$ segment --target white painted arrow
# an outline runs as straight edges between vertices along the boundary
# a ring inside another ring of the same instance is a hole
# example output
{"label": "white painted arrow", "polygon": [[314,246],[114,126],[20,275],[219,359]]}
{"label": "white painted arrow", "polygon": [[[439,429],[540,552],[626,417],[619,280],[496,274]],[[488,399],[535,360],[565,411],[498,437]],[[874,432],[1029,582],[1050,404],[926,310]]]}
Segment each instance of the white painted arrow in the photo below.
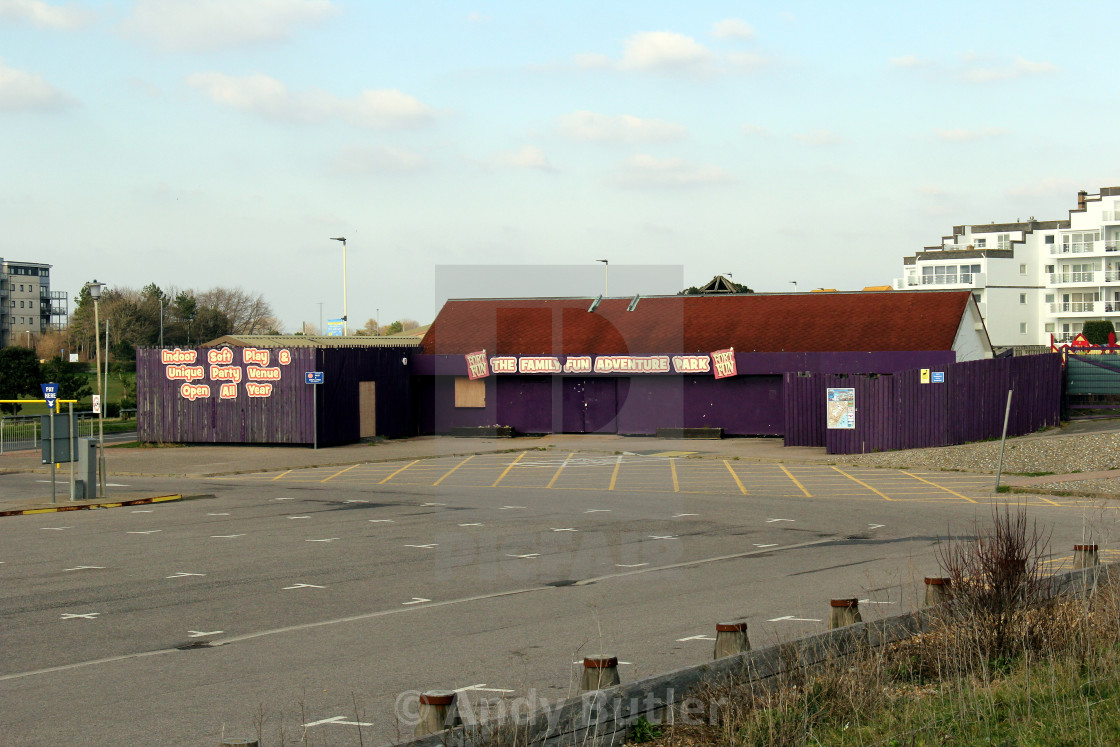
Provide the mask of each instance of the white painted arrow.
{"label": "white painted arrow", "polygon": [[457,526],[464,527],[471,527],[484,526],[484,524],[482,523],[462,523]]}
{"label": "white painted arrow", "polygon": [[430,599],[415,597],[410,601],[401,604],[407,606],[433,601]]}
{"label": "white painted arrow", "polygon": [[322,539],[310,539],[304,540],[310,542],[325,542],[327,543],[335,541],[341,538],[326,538]]}
{"label": "white painted arrow", "polygon": [[394,523],[394,520],[386,519],[369,519],[368,521],[372,523]]}
{"label": "white painted arrow", "polygon": [[442,507],[448,505],[444,503],[434,502],[428,502],[420,505],[423,507]]}
{"label": "white painted arrow", "polygon": [[577,532],[578,530],[574,528],[551,528],[551,532]]}
{"label": "white painted arrow", "polygon": [[151,513],[154,511],[149,509],[150,510],[132,510],[131,513]]}
{"label": "white painted arrow", "polygon": [[41,527],[41,529],[46,530],[54,530],[58,531],[67,530],[73,527],[68,526],[64,526],[62,527]]}
{"label": "white painted arrow", "polygon": [[681,513],[673,516],[670,518],[680,518],[685,517],[698,516],[698,514],[692,513]]}
{"label": "white painted arrow", "polygon": [[316,585],[300,583],[295,584],[295,585],[287,587],[283,587],[283,590],[288,590],[304,588],[327,588],[324,586]]}
{"label": "white painted arrow", "polygon": [[519,509],[523,509],[527,507],[522,506],[518,506],[508,505],[506,506],[502,506],[499,510]]}
{"label": "white painted arrow", "polygon": [[511,558],[526,559],[530,559],[534,558],[539,557],[539,553],[530,553],[528,554],[519,555],[515,554],[507,554],[506,556]]}
{"label": "white painted arrow", "polygon": [[78,614],[72,613],[61,613],[61,620],[79,619],[77,618],[93,620],[102,613],[93,613]]}
{"label": "white painted arrow", "polygon": [[220,535],[211,535],[210,538],[234,538],[241,537],[247,535],[243,534]]}
{"label": "white painted arrow", "polygon": [[407,544],[404,546],[407,547],[421,549],[428,549],[433,548],[438,546],[438,543],[432,543],[430,544],[423,544],[419,545]]}
{"label": "white painted arrow", "polygon": [[881,528],[887,525],[879,524],[868,524],[869,528],[874,529]]}
{"label": "white painted arrow", "polygon": [[71,571],[89,569],[104,569],[104,567],[94,566],[87,566],[81,565],[72,568],[62,569],[65,571]]}
{"label": "white painted arrow", "polygon": [[169,579],[195,576],[199,577],[204,576],[207,574],[199,573],[177,572],[175,574],[164,578]]}
{"label": "white painted arrow", "polygon": [[219,630],[206,632],[204,631],[197,631],[189,630],[188,633],[188,638],[199,638],[201,637],[215,635],[223,633],[225,631]]}
{"label": "white painted arrow", "polygon": [[608,512],[612,511],[609,509],[588,509],[583,512],[585,513]]}
{"label": "white painted arrow", "polygon": [[307,515],[300,515],[298,516],[288,516],[287,518],[291,520],[300,519],[307,519],[311,517]]}
{"label": "white painted arrow", "polygon": [[163,530],[158,530],[135,531],[129,531],[126,533],[133,534],[137,534],[144,535],[153,533],[157,533]]}
{"label": "white painted arrow", "polygon": [[627,568],[633,568],[642,567],[648,565],[648,563],[639,563],[635,564],[616,564],[616,567]]}
{"label": "white painted arrow", "polygon": [[361,726],[372,726],[372,723],[362,722],[347,721],[345,716],[337,716],[303,724],[304,728],[314,727],[315,726],[329,724]]}
{"label": "white painted arrow", "polygon": [[818,622],[822,621],[818,619],[800,618],[792,616],[784,616],[782,617],[776,618],[768,620],[768,622],[789,621],[797,621]]}
{"label": "white painted arrow", "polygon": [[227,512],[219,512],[217,513],[208,513],[205,515],[210,516],[227,516],[231,515]]}
{"label": "white painted arrow", "polygon": [[673,535],[660,536],[656,535],[651,535],[648,539],[657,540],[677,539],[677,537]]}
{"label": "white painted arrow", "polygon": [[696,635],[693,636],[677,639],[677,642],[685,642],[697,640],[712,641],[716,640],[714,636],[706,635]]}
{"label": "white painted arrow", "polygon": [[485,682],[484,683],[454,689],[453,692],[465,692],[470,691],[485,692],[508,693],[516,692],[516,690],[511,689],[507,689],[487,687]]}
{"label": "white painted arrow", "polygon": [[777,546],[777,544],[754,544],[753,546],[757,547],[758,548],[767,548]]}
{"label": "white painted arrow", "polygon": [[793,522],[796,521],[792,519],[776,518],[769,518],[765,521],[768,523],[781,522]]}

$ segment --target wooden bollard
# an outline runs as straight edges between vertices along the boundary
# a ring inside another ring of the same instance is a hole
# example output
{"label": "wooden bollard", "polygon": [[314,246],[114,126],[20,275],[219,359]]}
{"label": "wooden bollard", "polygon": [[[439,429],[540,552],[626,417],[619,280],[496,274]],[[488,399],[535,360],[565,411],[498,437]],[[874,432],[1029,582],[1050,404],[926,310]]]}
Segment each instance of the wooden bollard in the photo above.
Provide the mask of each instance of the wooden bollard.
{"label": "wooden bollard", "polygon": [[614,656],[597,656],[583,658],[583,670],[580,685],[580,692],[588,692],[614,686],[620,684],[620,678],[618,672],[618,659]]}
{"label": "wooden bollard", "polygon": [[951,590],[951,578],[947,577],[925,577],[925,597],[924,602],[926,606],[935,606],[948,600]]}
{"label": "wooden bollard", "polygon": [[832,629],[846,626],[863,621],[858,609],[858,599],[854,598],[848,599],[834,599],[830,601],[831,612],[829,628]]}
{"label": "wooden bollard", "polygon": [[1093,567],[1099,565],[1099,549],[1097,544],[1090,545],[1074,545],[1074,562],[1073,567],[1075,570]]}
{"label": "wooden bollard", "polygon": [[224,738],[219,747],[258,747],[258,740],[254,739]]}
{"label": "wooden bollard", "polygon": [[419,704],[418,721],[414,734],[418,737],[439,732],[461,724],[456,704],[456,693],[452,691],[432,690],[419,695]]}
{"label": "wooden bollard", "polygon": [[714,658],[717,659],[751,650],[748,634],[748,626],[746,622],[727,622],[716,624],[716,638],[714,650]]}

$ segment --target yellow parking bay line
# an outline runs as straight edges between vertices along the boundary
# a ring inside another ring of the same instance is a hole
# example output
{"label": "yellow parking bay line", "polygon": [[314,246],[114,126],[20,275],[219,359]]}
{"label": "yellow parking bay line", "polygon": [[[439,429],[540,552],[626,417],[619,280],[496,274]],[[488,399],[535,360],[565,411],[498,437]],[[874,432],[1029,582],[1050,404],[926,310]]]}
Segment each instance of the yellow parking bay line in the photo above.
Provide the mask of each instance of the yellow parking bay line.
{"label": "yellow parking bay line", "polygon": [[377,483],[379,484],[383,484],[388,482],[394,477],[398,474],[406,470],[410,467],[416,464],[419,460],[415,460],[404,466],[398,469]]}
{"label": "yellow parking bay line", "polygon": [[514,461],[510,463],[493,484],[491,487],[496,488],[509,472],[528,452],[522,452]]}
{"label": "yellow parking bay line", "polygon": [[278,480],[291,473],[293,470],[290,469],[285,471],[273,478],[270,479],[274,481]]}
{"label": "yellow parking bay line", "polygon": [[977,501],[950,489],[920,477],[904,470],[898,470],[903,474],[942,490],[972,503],[977,503]]}
{"label": "yellow parking bay line", "polygon": [[470,455],[465,459],[447,472],[431,485],[433,487],[438,486],[445,479],[469,461],[474,458],[475,455]]}
{"label": "yellow parking bay line", "polygon": [[552,478],[546,487],[547,490],[553,487],[560,475],[562,471],[574,454],[574,452],[570,452],[567,456],[564,461],[556,471]]}
{"label": "yellow parking bay line", "polygon": [[806,497],[813,497],[810,493],[792,474],[784,465],[778,465],[790,480],[803,492]]}
{"label": "yellow parking bay line", "polygon": [[332,479],[337,476],[342,474],[361,465],[360,464],[355,464],[341,470],[320,481],[322,484]]}
{"label": "yellow parking bay line", "polygon": [[614,492],[617,479],[622,462],[622,455],[618,455],[612,474],[608,490]]}
{"label": "yellow parking bay line", "polygon": [[726,467],[734,479],[743,496],[748,494],[746,489],[742,482],[731,466],[728,460],[723,460]]}
{"label": "yellow parking bay line", "polygon": [[837,472],[878,495],[888,501],[895,501],[895,500],[868,484],[841,470],[837,467],[833,466],[832,468]]}
{"label": "yellow parking bay line", "polygon": [[673,492],[679,492],[679,483],[677,471],[675,461],[676,463],[676,458],[670,458],[670,464],[673,486]]}

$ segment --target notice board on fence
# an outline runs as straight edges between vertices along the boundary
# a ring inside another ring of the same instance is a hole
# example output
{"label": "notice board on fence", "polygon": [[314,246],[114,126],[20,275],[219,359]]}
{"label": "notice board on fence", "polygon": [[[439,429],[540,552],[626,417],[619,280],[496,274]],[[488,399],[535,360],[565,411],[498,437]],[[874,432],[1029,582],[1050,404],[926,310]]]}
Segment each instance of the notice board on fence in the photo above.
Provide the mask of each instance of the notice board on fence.
{"label": "notice board on fence", "polygon": [[855,429],[855,388],[827,388],[826,420],[828,429]]}

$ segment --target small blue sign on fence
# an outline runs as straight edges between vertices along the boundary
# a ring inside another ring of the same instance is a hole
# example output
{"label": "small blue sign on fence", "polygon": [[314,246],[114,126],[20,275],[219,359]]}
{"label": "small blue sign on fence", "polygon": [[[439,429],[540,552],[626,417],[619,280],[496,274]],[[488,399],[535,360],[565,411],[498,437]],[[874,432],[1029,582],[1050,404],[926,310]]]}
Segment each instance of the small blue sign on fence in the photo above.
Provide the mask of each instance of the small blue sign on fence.
{"label": "small blue sign on fence", "polygon": [[931,371],[931,383],[945,383],[945,371]]}
{"label": "small blue sign on fence", "polygon": [[305,373],[305,383],[318,385],[324,383],[324,372],[320,371],[309,371]]}
{"label": "small blue sign on fence", "polygon": [[48,408],[49,409],[55,409],[56,401],[58,394],[58,383],[52,382],[41,383],[41,389]]}

